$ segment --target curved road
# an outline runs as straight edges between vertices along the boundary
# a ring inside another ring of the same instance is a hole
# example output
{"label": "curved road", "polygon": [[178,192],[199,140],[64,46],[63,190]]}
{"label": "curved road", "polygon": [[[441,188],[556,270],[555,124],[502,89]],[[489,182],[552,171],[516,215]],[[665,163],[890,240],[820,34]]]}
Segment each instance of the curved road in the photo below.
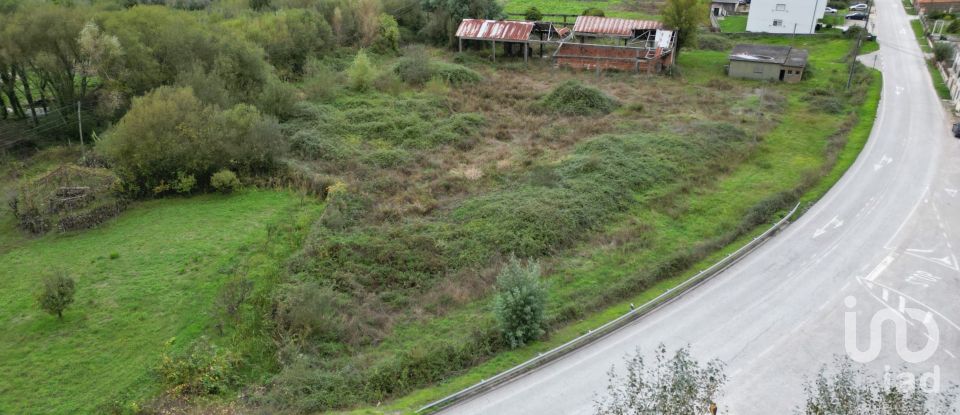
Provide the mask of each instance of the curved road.
{"label": "curved road", "polygon": [[722,413],[741,415],[787,413],[803,401],[802,382],[835,356],[846,354],[865,362],[876,375],[908,373],[929,380],[938,378],[943,388],[951,380],[960,380],[960,271],[956,253],[960,245],[960,141],[950,137],[948,117],[934,91],[919,48],[899,0],[877,0],[876,31],[879,36],[884,88],[877,121],[867,146],[853,166],[834,188],[798,221],[725,272],[668,305],[593,344],[481,396],[445,410],[452,414],[591,414],[595,393],[604,391],[608,369],[637,348],[649,352],[661,341],[673,349],[689,343],[700,361],[716,357],[726,362],[730,379],[720,403]]}

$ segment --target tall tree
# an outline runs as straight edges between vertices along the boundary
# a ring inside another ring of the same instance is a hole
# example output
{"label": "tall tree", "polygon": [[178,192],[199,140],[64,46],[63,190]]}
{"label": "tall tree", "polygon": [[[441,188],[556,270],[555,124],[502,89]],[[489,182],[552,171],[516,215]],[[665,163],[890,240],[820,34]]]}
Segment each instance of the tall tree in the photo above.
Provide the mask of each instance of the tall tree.
{"label": "tall tree", "polygon": [[705,22],[709,12],[708,8],[703,4],[702,0],[667,0],[662,9],[663,23],[668,27],[677,30],[678,36],[677,49],[684,47],[691,46],[695,44],[698,31]]}

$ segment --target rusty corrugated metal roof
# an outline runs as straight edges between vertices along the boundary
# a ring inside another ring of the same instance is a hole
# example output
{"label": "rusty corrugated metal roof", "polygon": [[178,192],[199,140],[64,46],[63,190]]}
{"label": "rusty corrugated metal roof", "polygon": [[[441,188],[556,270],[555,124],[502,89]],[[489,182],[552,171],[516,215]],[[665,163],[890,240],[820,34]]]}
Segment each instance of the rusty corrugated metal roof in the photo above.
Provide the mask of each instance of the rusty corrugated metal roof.
{"label": "rusty corrugated metal roof", "polygon": [[464,19],[461,23],[455,35],[461,38],[505,41],[527,41],[534,27],[534,22],[518,21],[505,21],[473,19]]}
{"label": "rusty corrugated metal roof", "polygon": [[598,34],[603,35],[628,37],[633,35],[634,30],[644,30],[663,29],[663,23],[656,21],[650,21],[592,16],[578,16],[575,23],[573,31],[577,33]]}

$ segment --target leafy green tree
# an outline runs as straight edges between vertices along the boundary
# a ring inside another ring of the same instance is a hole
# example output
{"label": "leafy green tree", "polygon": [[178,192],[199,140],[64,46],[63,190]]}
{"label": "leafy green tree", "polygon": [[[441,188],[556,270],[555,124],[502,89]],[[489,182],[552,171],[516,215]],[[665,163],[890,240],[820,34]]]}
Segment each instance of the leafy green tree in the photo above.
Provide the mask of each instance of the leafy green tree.
{"label": "leafy green tree", "polygon": [[503,17],[502,5],[496,0],[423,0],[423,8],[430,16],[426,25],[421,29],[421,33],[427,38],[438,44],[452,45],[455,39],[455,33],[461,21],[466,18],[489,19],[498,19]]}
{"label": "leafy green tree", "polygon": [[661,14],[665,25],[678,31],[678,38],[677,49],[690,46],[695,47],[698,31],[703,24],[708,15],[707,7],[699,0],[667,0],[662,9]]}
{"label": "leafy green tree", "polygon": [[540,337],[544,332],[544,323],[547,292],[540,280],[540,267],[538,263],[531,260],[525,265],[512,255],[507,264],[501,271],[497,279],[497,294],[494,305],[495,314],[501,330],[507,343],[513,348],[520,347],[531,341]]}
{"label": "leafy green tree", "polygon": [[330,26],[319,12],[306,9],[292,9],[256,15],[252,17],[233,19],[224,24],[231,29],[238,31],[249,40],[263,48],[266,60],[276,68],[280,77],[284,79],[297,79],[303,74],[305,65],[309,56],[322,54],[334,45],[333,33]]}
{"label": "leafy green tree", "polygon": [[599,415],[632,414],[687,415],[692,414],[707,414],[718,398],[727,378],[724,372],[724,364],[716,358],[702,365],[690,355],[689,347],[680,348],[670,357],[665,346],[661,344],[657,349],[652,362],[645,361],[639,349],[634,355],[625,357],[626,371],[622,375],[613,368],[608,372],[609,382],[606,395],[595,403],[595,413]]}
{"label": "leafy green tree", "polygon": [[400,33],[398,24],[395,18],[388,14],[383,13],[379,17],[378,36],[373,46],[379,53],[394,53],[399,50],[400,38]]}
{"label": "leafy green tree", "polygon": [[143,97],[135,99],[131,108],[117,124],[98,144],[97,150],[113,162],[114,169],[132,194],[164,193],[169,190],[185,175],[193,176],[198,186],[206,186],[214,172],[226,168],[251,173],[266,171],[272,168],[274,159],[279,152],[279,128],[275,121],[262,117],[255,107],[243,103],[223,112],[213,105],[205,104],[195,97],[191,88],[160,87]]}
{"label": "leafy green tree", "polygon": [[804,386],[806,399],[802,407],[794,411],[803,415],[856,415],[865,414],[918,415],[950,414],[956,413],[954,405],[958,397],[956,384],[936,397],[926,392],[920,379],[903,383],[893,379],[894,384],[885,384],[868,375],[862,367],[854,366],[850,360],[844,357],[837,357],[832,368],[822,367],[816,378]]}
{"label": "leafy green tree", "polygon": [[540,21],[543,19],[543,15],[539,9],[534,6],[532,6],[525,10],[525,19],[529,21]]}
{"label": "leafy green tree", "polygon": [[63,318],[63,312],[68,306],[74,302],[74,297],[76,289],[74,280],[63,271],[58,271],[57,273],[44,279],[42,288],[37,297],[38,304],[44,311],[57,316],[61,321]]}
{"label": "leafy green tree", "polygon": [[582,13],[582,15],[587,16],[593,16],[604,17],[605,15],[604,11],[601,9],[593,7],[592,7],[585,9]]}

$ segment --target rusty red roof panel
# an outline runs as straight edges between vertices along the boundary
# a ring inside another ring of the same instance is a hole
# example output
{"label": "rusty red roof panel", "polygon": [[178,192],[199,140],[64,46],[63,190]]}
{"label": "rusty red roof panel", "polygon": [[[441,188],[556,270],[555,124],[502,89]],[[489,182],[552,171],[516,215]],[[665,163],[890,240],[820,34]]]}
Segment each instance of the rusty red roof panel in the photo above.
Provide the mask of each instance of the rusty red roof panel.
{"label": "rusty red roof panel", "polygon": [[461,23],[456,33],[456,36],[462,38],[505,41],[527,41],[534,27],[534,22],[518,21],[505,21],[474,19],[464,19]]}
{"label": "rusty red roof panel", "polygon": [[584,33],[626,37],[633,36],[634,30],[644,30],[663,29],[663,23],[656,21],[650,21],[603,17],[593,16],[577,16],[573,31],[577,33]]}

